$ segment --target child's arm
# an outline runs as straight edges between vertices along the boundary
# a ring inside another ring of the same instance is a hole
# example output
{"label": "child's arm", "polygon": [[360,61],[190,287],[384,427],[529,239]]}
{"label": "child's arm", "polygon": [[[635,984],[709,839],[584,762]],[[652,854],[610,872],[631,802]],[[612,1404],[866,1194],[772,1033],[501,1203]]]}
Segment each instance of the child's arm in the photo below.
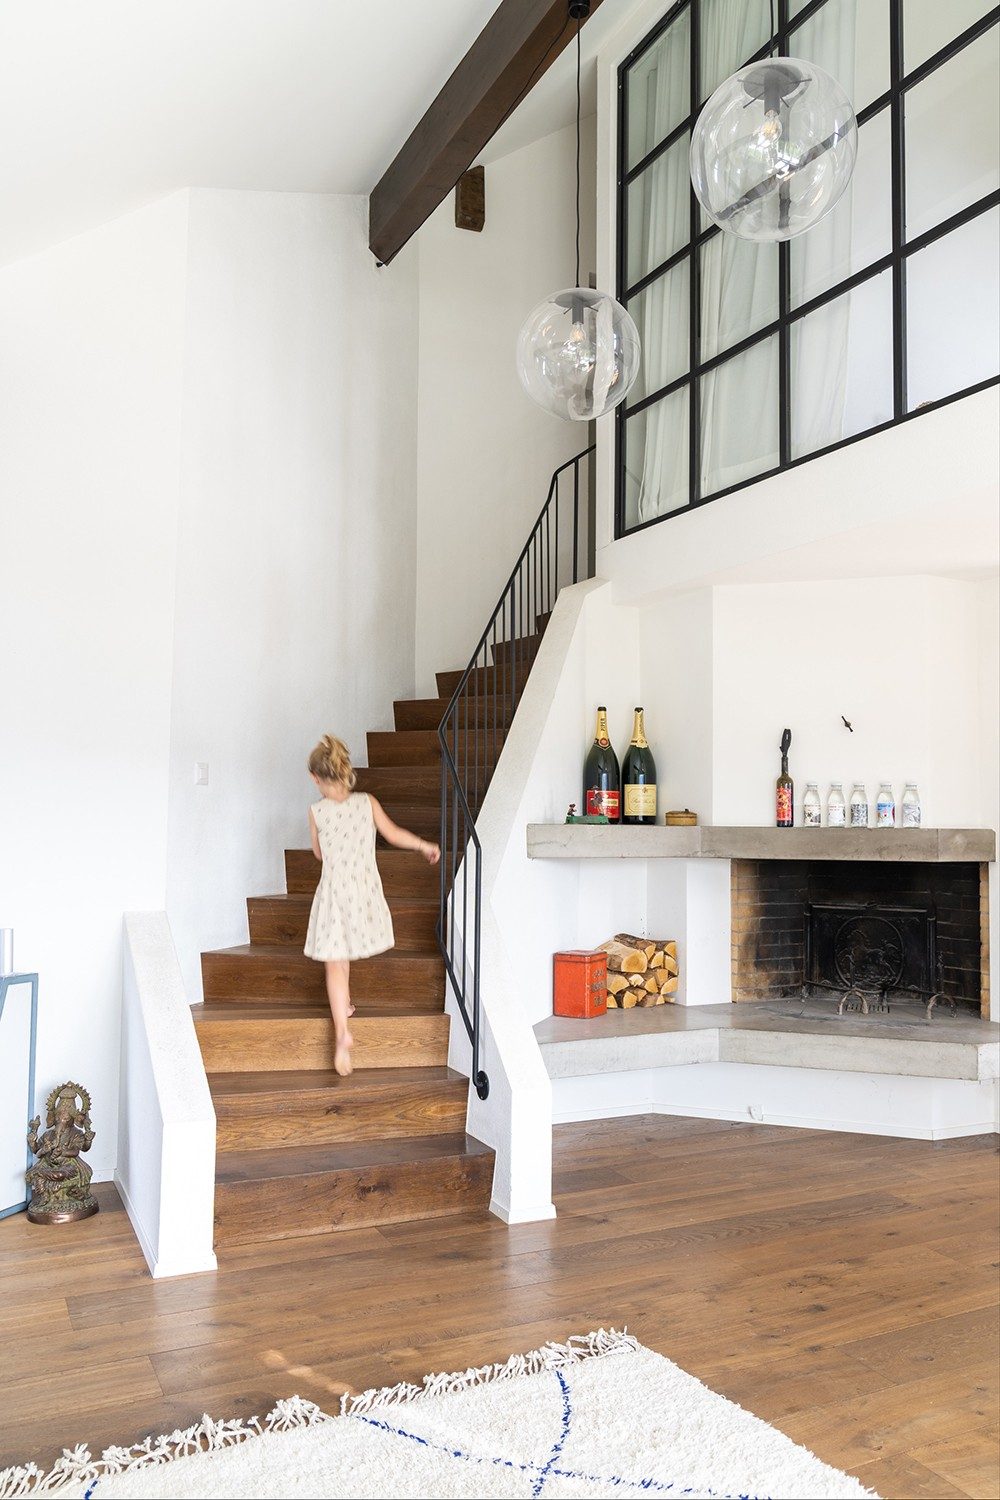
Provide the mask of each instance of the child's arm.
{"label": "child's arm", "polygon": [[379,833],[389,844],[395,847],[421,853],[432,866],[440,861],[440,849],[436,843],[419,838],[416,834],[401,828],[390,819],[377,799],[369,793],[375,825]]}
{"label": "child's arm", "polygon": [[308,817],[311,847],[316,859],[322,861],[322,853],[319,841],[319,836],[312,808],[310,807]]}

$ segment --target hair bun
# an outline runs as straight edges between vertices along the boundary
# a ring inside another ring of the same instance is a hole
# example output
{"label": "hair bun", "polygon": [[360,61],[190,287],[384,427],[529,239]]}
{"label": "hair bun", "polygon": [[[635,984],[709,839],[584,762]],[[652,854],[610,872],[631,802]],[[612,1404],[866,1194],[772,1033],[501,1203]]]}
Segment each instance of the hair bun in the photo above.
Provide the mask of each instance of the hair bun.
{"label": "hair bun", "polygon": [[356,776],[351,761],[348,748],[342,740],[330,734],[325,734],[314,748],[308,759],[308,768],[311,774],[324,781],[339,782],[351,789],[356,784]]}

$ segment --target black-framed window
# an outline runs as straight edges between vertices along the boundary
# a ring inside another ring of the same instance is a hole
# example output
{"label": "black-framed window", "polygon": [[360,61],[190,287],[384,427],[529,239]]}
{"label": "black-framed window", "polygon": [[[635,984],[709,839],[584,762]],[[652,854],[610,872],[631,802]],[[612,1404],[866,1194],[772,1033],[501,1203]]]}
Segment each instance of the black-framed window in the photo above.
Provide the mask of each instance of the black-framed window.
{"label": "black-framed window", "polygon": [[[616,414],[616,536],[624,535],[1000,381],[1000,320],[997,269],[1000,254],[1000,127],[997,116],[1000,69],[1000,8],[971,0],[679,0],[621,64],[618,75],[617,293],[638,324],[643,350],[640,376]],[[858,159],[852,183],[838,206],[810,232],[782,245],[743,242],[711,225],[694,195],[688,174],[690,135],[703,103],[725,77],[750,61],[773,54],[805,57],[839,78],[853,101],[859,122]]]}

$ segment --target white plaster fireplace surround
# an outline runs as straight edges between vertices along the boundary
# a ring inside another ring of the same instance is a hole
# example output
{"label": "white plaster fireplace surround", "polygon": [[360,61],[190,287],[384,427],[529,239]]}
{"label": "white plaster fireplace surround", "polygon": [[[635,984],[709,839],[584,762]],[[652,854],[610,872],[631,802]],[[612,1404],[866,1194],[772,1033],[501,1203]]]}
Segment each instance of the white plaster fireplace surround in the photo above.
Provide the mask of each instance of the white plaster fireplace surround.
{"label": "white plaster fireplace surround", "polygon": [[[629,718],[621,687],[629,679],[645,714],[659,773],[660,809],[691,806],[701,819],[697,829],[603,829],[557,825],[566,802],[580,797],[572,778],[573,755],[561,756],[568,783],[562,800],[552,774],[545,776],[546,796],[527,810],[517,901],[503,915],[531,931],[531,973],[520,994],[552,1080],[554,1120],[654,1111],[936,1139],[997,1128],[1000,1026],[967,1018],[962,1041],[946,1014],[912,1035],[881,1019],[860,1038],[853,1018],[828,1037],[827,1024],[771,1013],[759,1004],[731,1005],[731,859],[792,858],[988,862],[995,935],[996,738],[988,732],[995,709],[995,579],[917,577],[714,585],[622,603],[623,585],[596,585],[589,601],[600,647],[583,652],[580,721],[564,728],[582,766],[593,704],[608,702],[615,745],[627,740]],[[558,1021],[550,1015],[550,968],[542,949],[595,945],[621,929],[677,938],[681,959],[681,1004],[584,1023]],[[806,779],[868,782],[918,780],[926,822],[920,831],[774,830],[772,805],[778,741],[785,724],[793,728],[792,770],[800,796]],[[625,840],[649,844],[639,857],[620,857]]]}

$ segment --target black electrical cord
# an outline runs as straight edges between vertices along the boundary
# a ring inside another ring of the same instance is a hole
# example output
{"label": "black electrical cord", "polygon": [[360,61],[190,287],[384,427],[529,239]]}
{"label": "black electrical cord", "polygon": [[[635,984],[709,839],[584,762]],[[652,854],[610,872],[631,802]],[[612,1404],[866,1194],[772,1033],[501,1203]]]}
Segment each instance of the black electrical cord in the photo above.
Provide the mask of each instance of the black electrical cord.
{"label": "black electrical cord", "polygon": [[575,275],[574,286],[580,287],[580,260],[581,214],[580,206],[581,188],[581,19],[577,19],[576,43],[577,60],[576,71],[576,136],[575,201],[576,223],[575,250]]}

